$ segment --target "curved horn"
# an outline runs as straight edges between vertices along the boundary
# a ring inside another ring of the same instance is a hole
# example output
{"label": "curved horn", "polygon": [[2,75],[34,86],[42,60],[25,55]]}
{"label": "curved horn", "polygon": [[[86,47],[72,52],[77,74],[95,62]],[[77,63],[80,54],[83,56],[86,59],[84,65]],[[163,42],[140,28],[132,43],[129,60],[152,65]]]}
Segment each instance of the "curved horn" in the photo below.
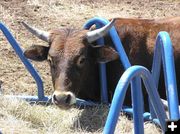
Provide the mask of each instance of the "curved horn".
{"label": "curved horn", "polygon": [[111,28],[114,24],[115,20],[114,18],[113,20],[110,20],[112,21],[103,27],[99,29],[95,29],[97,30],[87,32],[87,39],[89,43],[90,43],[97,40],[98,39],[104,36]]}
{"label": "curved horn", "polygon": [[43,31],[28,25],[27,23],[23,22],[22,21],[23,26],[30,32],[34,35],[38,37],[38,38],[47,42],[49,42],[49,36],[50,36],[49,32]]}

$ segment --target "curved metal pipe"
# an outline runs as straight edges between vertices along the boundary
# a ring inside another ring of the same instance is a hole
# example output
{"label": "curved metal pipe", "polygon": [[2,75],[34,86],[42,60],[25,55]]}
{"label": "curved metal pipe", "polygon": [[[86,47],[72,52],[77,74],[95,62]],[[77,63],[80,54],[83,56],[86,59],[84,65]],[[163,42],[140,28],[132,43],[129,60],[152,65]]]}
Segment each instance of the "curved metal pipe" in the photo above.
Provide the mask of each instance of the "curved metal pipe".
{"label": "curved metal pipe", "polygon": [[19,57],[29,72],[36,82],[38,90],[38,98],[40,101],[44,99],[45,95],[44,97],[43,83],[39,75],[32,65],[27,59],[24,55],[22,50],[19,45],[14,38],[10,32],[3,23],[0,22],[0,28],[3,33],[9,42],[11,46],[12,46],[16,53]]}
{"label": "curved metal pipe", "polygon": [[[143,81],[150,98],[150,100],[152,103],[153,107],[161,125],[162,130],[165,132],[166,128],[166,124],[165,119],[167,119],[167,117],[165,111],[161,102],[160,97],[157,91],[156,86],[154,81],[153,78],[150,73],[145,67],[139,66],[132,66],[126,70],[120,79],[116,87],[114,95],[110,109],[105,126],[103,132],[105,134],[111,134],[114,132],[116,124],[118,119],[119,113],[122,107],[126,92],[130,81],[134,80],[135,77],[141,77]],[[136,131],[134,132],[139,134],[142,133],[142,130],[138,130],[140,131]],[[143,115],[139,115],[135,117],[135,116],[132,118],[140,118],[138,117]],[[135,91],[139,93],[141,91],[139,90]],[[144,107],[141,105],[139,105],[139,107]],[[135,122],[134,122],[135,124],[137,123]],[[156,90],[154,90],[155,88]],[[142,121],[141,123],[143,123]],[[137,101],[138,103],[138,100]]]}

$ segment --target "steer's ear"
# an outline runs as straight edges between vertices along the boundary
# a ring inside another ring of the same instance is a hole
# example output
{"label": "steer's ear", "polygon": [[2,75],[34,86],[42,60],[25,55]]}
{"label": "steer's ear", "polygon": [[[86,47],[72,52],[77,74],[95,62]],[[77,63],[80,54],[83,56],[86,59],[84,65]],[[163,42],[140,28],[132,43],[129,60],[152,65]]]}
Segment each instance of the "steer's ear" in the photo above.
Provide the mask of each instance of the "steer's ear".
{"label": "steer's ear", "polygon": [[41,61],[46,60],[48,55],[49,47],[42,46],[38,45],[34,45],[30,47],[26,50],[25,51],[24,53],[25,57],[29,58],[29,59],[37,61]]}
{"label": "steer's ear", "polygon": [[94,46],[93,49],[94,49],[93,52],[93,56],[97,62],[104,63],[109,62],[115,60],[119,58],[118,52],[113,48],[109,46]]}

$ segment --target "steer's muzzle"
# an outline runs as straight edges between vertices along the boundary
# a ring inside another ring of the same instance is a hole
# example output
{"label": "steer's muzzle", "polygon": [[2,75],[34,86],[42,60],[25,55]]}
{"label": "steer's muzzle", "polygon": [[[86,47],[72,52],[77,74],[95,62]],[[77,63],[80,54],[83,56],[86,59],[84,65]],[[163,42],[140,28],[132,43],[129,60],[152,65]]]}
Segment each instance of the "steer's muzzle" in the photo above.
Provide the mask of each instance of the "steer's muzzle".
{"label": "steer's muzzle", "polygon": [[55,91],[52,97],[52,101],[53,103],[61,108],[67,109],[68,108],[69,108],[76,103],[76,98],[74,94],[70,92],[59,92]]}

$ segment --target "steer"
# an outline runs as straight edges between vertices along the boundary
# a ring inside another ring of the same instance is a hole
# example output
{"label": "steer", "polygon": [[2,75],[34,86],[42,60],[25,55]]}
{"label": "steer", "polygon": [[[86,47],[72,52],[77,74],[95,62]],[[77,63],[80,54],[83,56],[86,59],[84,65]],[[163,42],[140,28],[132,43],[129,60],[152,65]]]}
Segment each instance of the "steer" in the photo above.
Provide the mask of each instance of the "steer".
{"label": "steer", "polygon": [[[176,73],[178,90],[180,86],[180,17],[171,17],[173,18],[159,19],[138,19],[118,18],[111,20],[111,22],[102,28],[91,31],[82,29],[62,28],[54,30],[48,32],[37,29],[29,25],[24,22],[22,24],[33,34],[44,41],[48,42],[48,47],[35,45],[27,49],[24,53],[26,57],[33,60],[38,61],[48,60],[50,65],[53,85],[54,91],[52,98],[53,103],[62,108],[68,108],[72,105],[76,103],[76,99],[77,97],[82,99],[94,101],[100,101],[100,89],[98,67],[98,63],[106,63],[107,69],[107,77],[108,91],[109,99],[111,100],[113,93],[119,79],[124,71],[121,63],[119,60],[119,56],[113,45],[111,39],[107,33],[111,28],[114,25],[116,29],[121,40],[128,57],[132,65],[142,65],[146,67],[151,70],[153,56],[154,46],[157,34],[161,31],[167,31],[170,35],[172,42],[174,50]],[[165,94],[163,78],[162,75],[160,79],[159,93],[162,98],[165,98]],[[106,38],[105,39],[104,47],[96,44],[96,40],[102,37]],[[130,103],[130,91],[128,91],[126,99],[126,103]],[[146,99],[148,97],[145,95]]]}

